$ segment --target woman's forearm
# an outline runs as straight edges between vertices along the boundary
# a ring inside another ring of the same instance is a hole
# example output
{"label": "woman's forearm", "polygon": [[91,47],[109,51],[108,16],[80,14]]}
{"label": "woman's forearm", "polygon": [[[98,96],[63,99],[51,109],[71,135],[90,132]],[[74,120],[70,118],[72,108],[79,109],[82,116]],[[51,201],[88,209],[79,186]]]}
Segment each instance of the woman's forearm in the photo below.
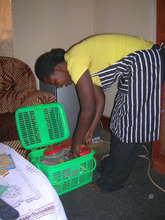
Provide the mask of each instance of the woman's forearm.
{"label": "woman's forearm", "polygon": [[73,141],[73,145],[79,144],[83,144],[84,137],[86,133],[90,127],[93,122],[95,114],[95,110],[92,106],[92,109],[85,111],[81,111],[79,117],[77,126],[76,130],[74,134]]}
{"label": "woman's forearm", "polygon": [[91,125],[92,121],[94,120],[95,114],[96,104],[94,87],[90,76],[88,72],[87,72],[83,74],[83,75],[80,79],[76,85],[76,87],[80,103],[80,112],[77,125],[73,139],[73,145],[76,144],[82,144],[84,140],[86,133]]}
{"label": "woman's forearm", "polygon": [[95,95],[96,105],[95,115],[93,120],[90,126],[89,130],[92,132],[94,132],[102,116],[104,110],[105,102],[105,96],[101,88],[97,86],[94,86]]}

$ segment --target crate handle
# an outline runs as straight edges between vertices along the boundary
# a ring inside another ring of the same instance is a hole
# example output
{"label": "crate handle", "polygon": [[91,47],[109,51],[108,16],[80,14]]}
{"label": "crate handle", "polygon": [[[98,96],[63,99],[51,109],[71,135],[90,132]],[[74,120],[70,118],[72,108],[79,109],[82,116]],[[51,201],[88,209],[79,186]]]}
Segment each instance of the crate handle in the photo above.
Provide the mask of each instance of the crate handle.
{"label": "crate handle", "polygon": [[97,160],[93,159],[94,165],[91,171],[94,171],[96,167],[96,161]]}

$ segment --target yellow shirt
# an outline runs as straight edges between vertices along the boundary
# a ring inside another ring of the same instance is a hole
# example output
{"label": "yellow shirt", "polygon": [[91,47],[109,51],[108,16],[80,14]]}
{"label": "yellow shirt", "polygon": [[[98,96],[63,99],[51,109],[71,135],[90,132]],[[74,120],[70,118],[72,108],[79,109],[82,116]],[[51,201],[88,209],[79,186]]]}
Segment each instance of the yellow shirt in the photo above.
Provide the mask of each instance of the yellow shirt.
{"label": "yellow shirt", "polygon": [[[127,55],[138,50],[149,49],[152,47],[153,43],[145,40],[141,38],[122,34],[104,34],[100,35],[92,36],[78,43],[66,52],[65,56],[65,60],[67,63],[67,67],[71,77],[74,83],[76,84],[84,72],[88,70],[90,74],[92,74],[102,70],[107,67],[115,63]],[[98,77],[92,77],[93,83],[101,87],[101,83]]]}

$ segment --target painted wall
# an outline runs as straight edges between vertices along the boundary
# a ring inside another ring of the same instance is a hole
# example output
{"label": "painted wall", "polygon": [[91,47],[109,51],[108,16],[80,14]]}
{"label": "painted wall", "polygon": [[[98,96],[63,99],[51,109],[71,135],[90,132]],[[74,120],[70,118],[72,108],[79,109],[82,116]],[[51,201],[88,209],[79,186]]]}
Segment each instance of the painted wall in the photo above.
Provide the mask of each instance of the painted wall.
{"label": "painted wall", "polygon": [[[100,0],[95,0],[94,28],[95,33],[105,33],[109,32],[114,33],[125,33],[143,37],[147,40],[151,40],[151,41],[155,42],[156,36],[156,0]],[[111,89],[106,92],[106,107],[105,105],[104,115],[109,116],[112,108],[114,99],[116,92],[116,84]]]}
{"label": "painted wall", "polygon": [[94,22],[95,32],[98,33],[108,32],[119,33],[127,33],[143,37],[148,40],[154,40],[155,42],[155,16],[156,0],[123,0],[125,1],[119,0],[95,0],[95,7]]}
{"label": "painted wall", "polygon": [[13,0],[13,14],[14,36],[14,56],[21,59],[31,66],[33,70],[35,60],[40,54],[45,52],[52,48],[61,47],[66,49],[76,42],[89,35],[93,34],[93,17],[94,7],[93,0],[68,0],[70,1],[64,0]]}

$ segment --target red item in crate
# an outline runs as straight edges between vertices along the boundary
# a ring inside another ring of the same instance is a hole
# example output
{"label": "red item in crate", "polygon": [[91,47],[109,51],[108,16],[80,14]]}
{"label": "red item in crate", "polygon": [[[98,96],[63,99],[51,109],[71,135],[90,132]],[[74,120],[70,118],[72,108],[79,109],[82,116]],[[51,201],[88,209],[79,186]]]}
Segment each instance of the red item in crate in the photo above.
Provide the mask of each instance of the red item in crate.
{"label": "red item in crate", "polygon": [[50,156],[54,154],[56,154],[62,151],[62,147],[58,145],[54,145],[56,144],[49,146],[48,147],[44,152],[45,157],[46,156]]}
{"label": "red item in crate", "polygon": [[53,144],[47,147],[48,148],[44,151],[44,155],[47,156],[52,156],[53,154],[57,154],[64,150],[66,147],[67,149],[72,147],[70,146],[71,142],[69,141],[65,141],[67,142],[63,142],[59,145]]}
{"label": "red item in crate", "polygon": [[89,153],[90,153],[90,149],[84,145],[82,145],[80,149],[80,156],[83,156]]}
{"label": "red item in crate", "polygon": [[[67,140],[63,142],[59,145],[54,144],[47,147],[48,148],[44,151],[44,155],[46,156],[50,156],[54,154],[57,154],[64,150],[65,148],[69,149],[67,148],[71,148],[71,147],[72,142],[70,138],[69,140]],[[80,156],[83,156],[91,152],[90,150],[86,145],[82,145],[80,149]]]}

